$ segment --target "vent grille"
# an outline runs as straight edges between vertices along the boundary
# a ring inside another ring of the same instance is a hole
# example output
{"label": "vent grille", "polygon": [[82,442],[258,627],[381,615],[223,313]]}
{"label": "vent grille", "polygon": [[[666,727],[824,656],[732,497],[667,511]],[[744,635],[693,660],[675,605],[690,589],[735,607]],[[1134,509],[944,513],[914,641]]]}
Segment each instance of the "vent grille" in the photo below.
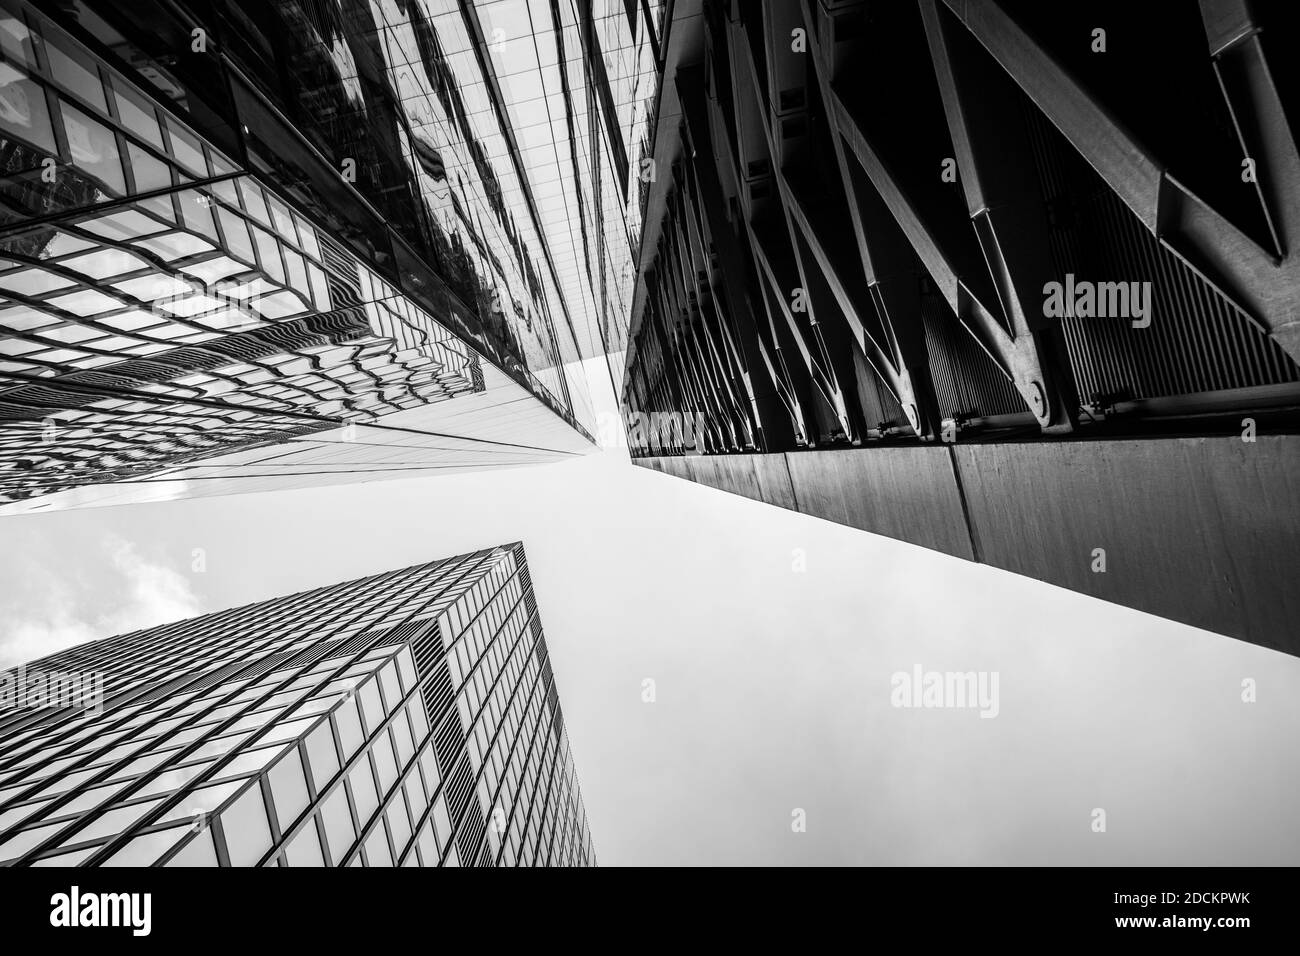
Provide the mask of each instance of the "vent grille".
{"label": "vent grille", "polygon": [[944,417],[957,415],[986,416],[1026,411],[1026,407],[1017,390],[969,332],[962,327],[943,298],[936,293],[923,292],[921,296],[921,311],[933,384],[940,411]]}
{"label": "vent grille", "polygon": [[1151,281],[1152,321],[1148,328],[1133,328],[1127,318],[1065,318],[1061,321],[1081,400],[1149,398],[1298,382],[1300,372],[1284,353],[1214,289],[1162,245],[1022,94],[1022,99],[1040,185],[1049,210],[1050,252],[1060,279],[1071,272],[1079,280],[1118,282]]}

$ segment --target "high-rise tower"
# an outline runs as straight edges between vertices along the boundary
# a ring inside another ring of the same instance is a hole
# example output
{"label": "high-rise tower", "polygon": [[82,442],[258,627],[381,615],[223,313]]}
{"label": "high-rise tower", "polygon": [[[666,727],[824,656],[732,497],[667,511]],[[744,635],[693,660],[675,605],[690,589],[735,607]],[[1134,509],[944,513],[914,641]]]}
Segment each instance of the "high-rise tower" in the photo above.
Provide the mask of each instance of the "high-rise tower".
{"label": "high-rise tower", "polygon": [[1300,441],[1300,151],[1300,77],[1292,63],[1288,4],[1215,0],[1149,5],[1115,2],[1043,4],[1018,0],[805,0],[675,2],[650,154],[661,174],[642,194],[642,233],[622,394],[633,457],[644,466],[1042,580],[1271,647],[1300,653],[1300,597],[1288,573],[1300,559]]}
{"label": "high-rise tower", "polygon": [[625,209],[653,86],[658,4],[560,3],[541,14],[523,0],[480,4],[435,0],[394,3],[147,0],[44,5],[0,0],[0,510],[10,513],[540,463],[589,452],[596,422],[579,360],[604,352],[603,339],[624,330],[632,263]]}
{"label": "high-rise tower", "polygon": [[82,645],[0,674],[0,865],[438,866],[457,865],[594,865],[594,854],[523,548],[514,544],[363,578]]}

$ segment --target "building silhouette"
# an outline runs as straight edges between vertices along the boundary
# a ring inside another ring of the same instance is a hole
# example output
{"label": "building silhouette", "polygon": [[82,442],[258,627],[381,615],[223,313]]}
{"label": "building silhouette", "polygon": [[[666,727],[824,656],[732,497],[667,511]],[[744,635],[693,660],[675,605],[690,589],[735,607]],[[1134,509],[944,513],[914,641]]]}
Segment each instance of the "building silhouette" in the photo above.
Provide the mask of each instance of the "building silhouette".
{"label": "building silhouette", "polygon": [[[0,709],[0,866],[321,866],[594,865],[594,853],[522,544],[513,544],[363,578],[80,645],[0,675],[6,706]],[[94,674],[95,698],[61,696],[72,677]]]}
{"label": "building silhouette", "polygon": [[659,177],[640,193],[642,230],[621,393],[633,458],[646,467],[1042,580],[1277,649],[1299,654],[1300,599],[1287,573],[1300,557],[1300,499],[1294,473],[1300,388],[1300,155],[1296,148],[1300,79],[1287,52],[1287,5],[1213,0],[1168,4],[814,0],[683,0],[673,5],[650,150]]}

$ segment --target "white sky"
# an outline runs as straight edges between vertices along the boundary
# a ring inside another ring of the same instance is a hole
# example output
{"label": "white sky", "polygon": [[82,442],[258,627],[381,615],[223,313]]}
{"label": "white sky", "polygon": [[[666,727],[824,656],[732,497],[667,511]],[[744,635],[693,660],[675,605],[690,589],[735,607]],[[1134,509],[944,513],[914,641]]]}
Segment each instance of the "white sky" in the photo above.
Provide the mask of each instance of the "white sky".
{"label": "white sky", "polygon": [[[6,518],[0,521],[0,667],[71,643],[519,539],[524,541],[601,865],[692,863],[965,864],[1300,864],[1300,826],[1293,805],[1300,781],[1300,660],[1042,584],[636,468],[617,449],[579,461],[500,472]],[[974,710],[909,710],[890,707],[890,676],[920,664],[925,670],[998,671],[1001,714],[984,720]],[[608,380],[597,359],[588,364],[597,409],[610,407]],[[1241,702],[1241,679],[1257,681],[1258,702]],[[1107,833],[1091,832],[1093,808],[1106,809]],[[791,832],[793,809],[806,810],[807,831]],[[206,572],[191,571],[194,548],[206,551]],[[646,678],[655,680],[655,703],[641,700]],[[795,571],[795,548],[806,554],[806,572]]]}

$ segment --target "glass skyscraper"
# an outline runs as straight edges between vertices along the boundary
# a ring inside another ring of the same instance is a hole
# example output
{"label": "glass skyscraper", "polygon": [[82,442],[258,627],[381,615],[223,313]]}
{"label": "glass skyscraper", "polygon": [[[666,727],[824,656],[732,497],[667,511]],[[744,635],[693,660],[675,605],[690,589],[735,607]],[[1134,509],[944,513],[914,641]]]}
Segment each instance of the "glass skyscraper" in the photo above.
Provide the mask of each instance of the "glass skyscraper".
{"label": "glass skyscraper", "polygon": [[[514,544],[389,572],[81,645],[0,676],[6,707],[0,710],[0,866],[345,866],[594,865],[594,853],[523,549]],[[76,707],[58,705],[72,675],[96,675]]]}
{"label": "glass skyscraper", "polygon": [[247,0],[32,3],[0,0],[0,512],[17,512],[291,487],[553,461],[591,450],[594,416],[580,360],[622,345],[636,236],[627,199],[647,175],[641,156],[656,77],[663,4],[540,0],[275,3]]}

